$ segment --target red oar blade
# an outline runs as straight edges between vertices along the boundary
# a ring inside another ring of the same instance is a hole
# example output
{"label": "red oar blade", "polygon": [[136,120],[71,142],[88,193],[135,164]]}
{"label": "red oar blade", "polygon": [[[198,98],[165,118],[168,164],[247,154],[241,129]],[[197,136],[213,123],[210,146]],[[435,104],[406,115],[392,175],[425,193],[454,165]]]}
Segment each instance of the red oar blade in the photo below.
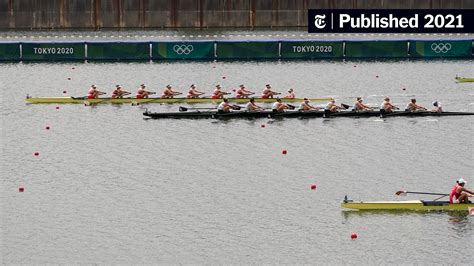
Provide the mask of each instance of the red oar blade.
{"label": "red oar blade", "polygon": [[397,191],[395,194],[395,195],[400,196],[406,196],[407,194],[407,192],[405,191]]}

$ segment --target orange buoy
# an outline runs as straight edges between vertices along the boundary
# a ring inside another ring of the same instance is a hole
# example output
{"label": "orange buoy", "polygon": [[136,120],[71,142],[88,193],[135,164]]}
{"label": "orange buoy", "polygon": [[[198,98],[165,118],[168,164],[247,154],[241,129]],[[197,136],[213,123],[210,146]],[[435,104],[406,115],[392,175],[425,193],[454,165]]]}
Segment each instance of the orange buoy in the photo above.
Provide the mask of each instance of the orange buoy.
{"label": "orange buoy", "polygon": [[285,155],[287,154],[287,150],[282,150],[282,154]]}
{"label": "orange buoy", "polygon": [[356,239],[358,237],[356,233],[352,233],[351,235],[351,239]]}
{"label": "orange buoy", "polygon": [[317,188],[316,184],[312,184],[311,186],[311,190],[315,190]]}
{"label": "orange buoy", "polygon": [[24,187],[19,187],[19,192],[24,192]]}

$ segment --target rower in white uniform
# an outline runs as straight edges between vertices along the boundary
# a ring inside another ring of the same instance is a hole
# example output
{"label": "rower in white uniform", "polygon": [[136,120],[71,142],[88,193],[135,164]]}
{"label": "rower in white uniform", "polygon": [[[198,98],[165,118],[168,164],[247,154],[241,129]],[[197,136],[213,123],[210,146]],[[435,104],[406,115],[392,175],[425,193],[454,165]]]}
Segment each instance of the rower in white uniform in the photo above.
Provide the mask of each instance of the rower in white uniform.
{"label": "rower in white uniform", "polygon": [[388,113],[393,112],[393,109],[399,109],[398,107],[394,105],[390,102],[390,98],[388,97],[386,97],[380,107],[380,110]]}
{"label": "rower in white uniform", "polygon": [[227,98],[225,98],[224,97],[223,102],[220,103],[217,108],[218,113],[229,113],[231,109],[236,109],[231,105],[230,105]]}
{"label": "rower in white uniform", "polygon": [[412,99],[411,99],[409,103],[407,105],[405,109],[405,111],[409,111],[414,112],[420,110],[427,110],[426,108],[421,106],[416,103],[416,99],[414,98]]}
{"label": "rower in white uniform", "polygon": [[285,109],[289,109],[289,106],[283,103],[282,102],[280,98],[277,98],[275,103],[272,106],[273,113],[274,112],[284,112]]}
{"label": "rower in white uniform", "polygon": [[246,106],[246,110],[250,112],[260,111],[264,109],[264,108],[255,104],[255,102],[254,98],[251,98],[247,104]]}
{"label": "rower in white uniform", "polygon": [[353,111],[361,111],[368,110],[372,110],[374,109],[368,106],[363,103],[363,99],[361,97],[357,97],[356,101],[355,102],[353,107]]}
{"label": "rower in white uniform", "polygon": [[300,105],[298,109],[299,111],[303,111],[318,110],[323,108],[317,107],[310,105],[310,102],[308,98],[304,98],[302,103]]}

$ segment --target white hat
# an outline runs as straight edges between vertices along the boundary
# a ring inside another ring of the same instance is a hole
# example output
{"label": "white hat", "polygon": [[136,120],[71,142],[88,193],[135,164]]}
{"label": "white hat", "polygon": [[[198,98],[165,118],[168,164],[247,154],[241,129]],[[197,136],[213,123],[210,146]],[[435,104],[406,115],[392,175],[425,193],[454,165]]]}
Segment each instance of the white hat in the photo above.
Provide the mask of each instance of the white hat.
{"label": "white hat", "polygon": [[462,178],[461,178],[456,182],[459,184],[467,184],[466,180],[465,180]]}

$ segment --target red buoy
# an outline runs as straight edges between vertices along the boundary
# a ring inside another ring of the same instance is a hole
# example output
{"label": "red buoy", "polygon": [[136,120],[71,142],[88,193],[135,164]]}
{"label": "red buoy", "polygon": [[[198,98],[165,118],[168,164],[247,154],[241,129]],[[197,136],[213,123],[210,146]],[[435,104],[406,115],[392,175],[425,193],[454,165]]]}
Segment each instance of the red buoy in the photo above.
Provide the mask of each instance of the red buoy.
{"label": "red buoy", "polygon": [[73,71],[75,68],[76,67],[72,67]]}
{"label": "red buoy", "polygon": [[351,235],[351,239],[356,239],[358,237],[356,233],[352,233]]}
{"label": "red buoy", "polygon": [[46,126],[45,129],[48,130],[51,128],[48,126]]}
{"label": "red buoy", "polygon": [[24,192],[24,187],[19,187],[19,192]]}
{"label": "red buoy", "polygon": [[58,106],[56,106],[56,109],[60,109],[60,107]]}
{"label": "red buoy", "polygon": [[35,156],[39,156],[39,152],[35,152],[34,155]]}
{"label": "red buoy", "polygon": [[379,78],[379,76],[377,75],[374,77]]}
{"label": "red buoy", "polygon": [[355,64],[353,67],[357,67]]}
{"label": "red buoy", "polygon": [[282,150],[282,154],[285,155],[287,154],[287,150]]}
{"label": "red buoy", "polygon": [[65,90],[64,89],[63,94],[66,94],[68,92]]}
{"label": "red buoy", "polygon": [[311,186],[311,190],[315,190],[317,188],[316,184],[312,184]]}
{"label": "red buoy", "polygon": [[262,124],[261,127],[264,128],[267,126],[264,124]]}
{"label": "red buoy", "polygon": [[222,79],[226,79],[225,75],[224,77],[223,75]]}
{"label": "red buoy", "polygon": [[69,80],[71,80],[71,77],[66,78]]}
{"label": "red buoy", "polygon": [[401,89],[404,91],[406,91],[406,88]]}

